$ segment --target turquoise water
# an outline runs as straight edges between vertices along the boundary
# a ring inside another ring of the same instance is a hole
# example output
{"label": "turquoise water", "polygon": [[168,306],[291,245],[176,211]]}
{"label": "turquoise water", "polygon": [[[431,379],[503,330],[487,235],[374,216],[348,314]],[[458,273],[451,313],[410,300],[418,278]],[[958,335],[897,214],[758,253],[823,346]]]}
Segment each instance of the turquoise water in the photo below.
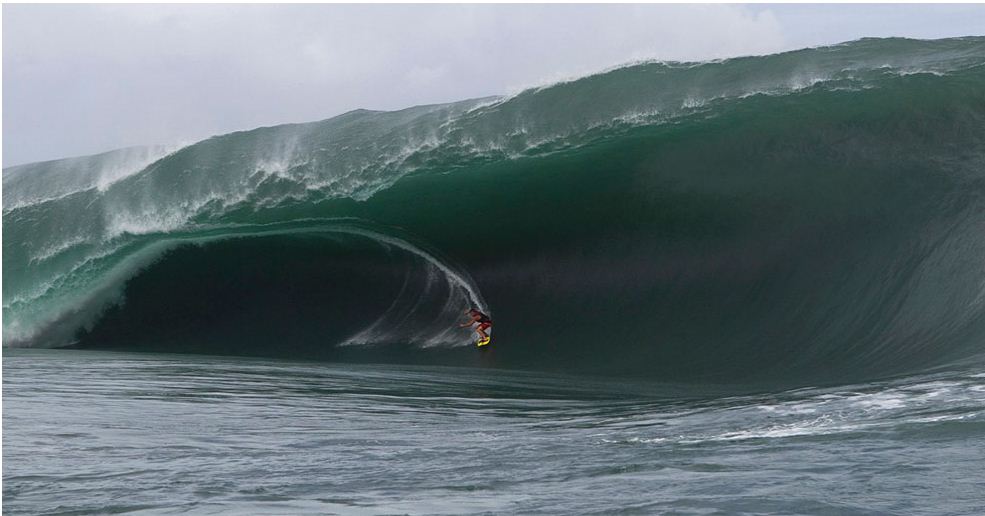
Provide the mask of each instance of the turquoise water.
{"label": "turquoise water", "polygon": [[410,366],[348,365],[202,356],[56,350],[7,350],[3,358],[3,508],[9,514],[86,514],[134,511],[139,514],[211,513],[270,514],[655,514],[981,514],[985,509],[985,476],[985,373],[961,370],[844,386],[728,395],[725,385],[717,388],[488,369]]}

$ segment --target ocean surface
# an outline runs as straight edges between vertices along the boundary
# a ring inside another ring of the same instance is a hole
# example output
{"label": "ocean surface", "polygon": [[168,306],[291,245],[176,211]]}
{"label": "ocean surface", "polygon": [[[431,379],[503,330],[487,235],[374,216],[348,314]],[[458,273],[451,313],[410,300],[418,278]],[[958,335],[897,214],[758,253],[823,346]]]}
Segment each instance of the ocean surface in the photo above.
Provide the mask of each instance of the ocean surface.
{"label": "ocean surface", "polygon": [[858,384],[729,395],[730,386],[697,386],[477,368],[337,364],[187,355],[57,350],[8,350],[3,356],[3,509],[10,514],[184,513],[299,514],[928,514],[982,514],[985,510],[985,372],[959,370]]}
{"label": "ocean surface", "polygon": [[[985,512],[982,409],[985,368],[985,37],[936,40],[868,39],[777,54],[702,62],[641,62],[509,95],[387,111],[357,110],[325,120],[252,129],[181,146],[150,146],[3,168],[3,478],[5,513],[165,512],[518,513],[980,514]],[[495,321],[490,350],[476,350],[471,331],[458,327],[467,308],[478,307]]]}

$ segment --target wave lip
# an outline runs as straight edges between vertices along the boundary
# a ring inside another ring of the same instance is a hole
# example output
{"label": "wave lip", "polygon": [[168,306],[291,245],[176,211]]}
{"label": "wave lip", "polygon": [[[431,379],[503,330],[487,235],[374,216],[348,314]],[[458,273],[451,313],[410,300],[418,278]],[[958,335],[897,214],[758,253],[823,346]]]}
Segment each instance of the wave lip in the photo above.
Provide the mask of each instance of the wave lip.
{"label": "wave lip", "polygon": [[104,191],[116,182],[141,171],[149,165],[179,149],[178,145],[166,146],[161,145],[126,148],[90,156],[41,162],[9,167],[3,170],[3,184],[4,188],[3,207],[4,212],[43,203],[53,202],[75,193],[91,189]]}

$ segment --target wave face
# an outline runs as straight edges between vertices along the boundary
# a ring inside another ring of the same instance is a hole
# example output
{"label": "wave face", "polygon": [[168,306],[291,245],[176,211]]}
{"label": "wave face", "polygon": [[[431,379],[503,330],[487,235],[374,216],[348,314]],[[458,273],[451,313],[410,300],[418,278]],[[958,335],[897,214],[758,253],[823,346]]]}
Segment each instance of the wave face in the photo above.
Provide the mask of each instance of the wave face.
{"label": "wave face", "polygon": [[477,361],[468,332],[453,327],[469,304],[486,308],[496,322],[495,350],[483,358],[503,367],[558,368],[680,379],[827,381],[921,370],[979,356],[985,324],[985,37],[941,40],[867,39],[836,46],[714,62],[638,64],[510,96],[382,112],[359,110],[320,122],[270,127],[220,136],[178,149],[143,149],[3,169],[4,338],[7,345],[144,347],[190,351],[387,360]]}

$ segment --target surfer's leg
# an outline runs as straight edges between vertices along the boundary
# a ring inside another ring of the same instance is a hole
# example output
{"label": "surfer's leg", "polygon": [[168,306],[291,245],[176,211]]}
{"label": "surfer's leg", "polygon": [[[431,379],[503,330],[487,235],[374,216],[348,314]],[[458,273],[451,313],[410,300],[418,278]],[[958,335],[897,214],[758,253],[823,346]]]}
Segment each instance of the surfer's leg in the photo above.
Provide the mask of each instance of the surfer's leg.
{"label": "surfer's leg", "polygon": [[482,340],[488,339],[489,338],[487,334],[485,333],[485,329],[489,328],[491,325],[488,323],[482,323],[477,326],[476,330],[477,332],[480,336]]}

